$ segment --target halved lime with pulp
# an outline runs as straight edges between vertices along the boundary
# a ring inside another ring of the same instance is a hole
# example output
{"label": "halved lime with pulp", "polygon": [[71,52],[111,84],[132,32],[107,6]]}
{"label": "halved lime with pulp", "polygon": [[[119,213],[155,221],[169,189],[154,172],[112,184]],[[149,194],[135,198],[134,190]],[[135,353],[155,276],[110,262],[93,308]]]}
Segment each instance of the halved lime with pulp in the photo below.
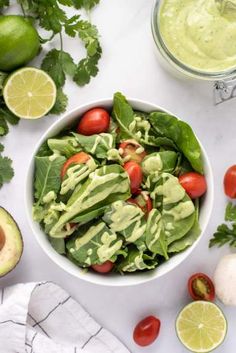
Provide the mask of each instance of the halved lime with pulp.
{"label": "halved lime with pulp", "polygon": [[7,80],[3,90],[3,95],[6,105],[14,114],[20,118],[31,119],[37,119],[42,117],[49,112],[55,103],[57,91],[54,82],[48,74],[42,70],[31,67],[25,67],[27,68],[20,69],[11,74]]}
{"label": "halved lime with pulp", "polygon": [[196,301],[189,304],[185,307],[182,310],[179,314],[176,321],[176,331],[179,338],[183,345],[188,349],[193,352],[198,353],[207,353],[213,350],[219,346],[223,341],[226,335],[227,329],[227,323],[223,313],[220,308],[216,305],[210,302],[204,301]]}

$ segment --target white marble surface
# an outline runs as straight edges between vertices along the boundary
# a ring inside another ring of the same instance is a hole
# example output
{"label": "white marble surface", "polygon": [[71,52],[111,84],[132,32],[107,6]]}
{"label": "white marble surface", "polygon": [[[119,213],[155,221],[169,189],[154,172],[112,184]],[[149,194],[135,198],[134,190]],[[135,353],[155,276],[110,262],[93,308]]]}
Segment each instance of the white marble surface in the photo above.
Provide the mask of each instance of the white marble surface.
{"label": "white marble surface", "polygon": [[[187,352],[176,337],[174,323],[177,314],[181,307],[189,301],[186,288],[187,279],[192,273],[200,271],[212,274],[219,258],[230,250],[226,247],[221,249],[208,249],[208,241],[216,227],[222,221],[226,201],[222,187],[222,178],[227,167],[236,162],[236,118],[235,114],[236,99],[217,107],[213,105],[211,85],[189,81],[185,82],[171,76],[161,68],[156,60],[150,26],[152,0],[101,0],[101,4],[93,12],[92,19],[99,29],[104,53],[100,65],[100,73],[87,87],[79,88],[74,83],[67,83],[66,90],[70,97],[69,110],[92,100],[113,96],[114,91],[121,90],[126,96],[143,99],[160,105],[189,121],[206,148],[212,164],[215,181],[215,203],[210,223],[199,245],[188,259],[168,275],[145,285],[117,289],[96,286],[76,279],[66,273],[51,262],[38,246],[26,220],[24,202],[24,191],[27,166],[33,148],[38,139],[57,117],[49,117],[35,122],[21,121],[19,126],[12,128],[10,133],[4,140],[6,153],[14,159],[15,177],[11,183],[0,190],[0,204],[9,210],[18,222],[24,236],[25,248],[23,257],[19,265],[12,273],[0,280],[0,286],[6,286],[19,282],[45,280],[52,280],[66,288],[94,317],[118,336],[129,348],[133,353],[146,352],[156,352],[165,353],[169,352],[182,353]],[[134,344],[132,338],[133,327],[139,320],[149,314],[158,315],[162,322],[160,337],[152,346],[142,349]],[[236,309],[223,307],[228,320],[229,328],[226,342],[215,352],[234,353],[236,344]],[[67,42],[65,47],[73,47],[75,55],[82,53],[80,46]]]}

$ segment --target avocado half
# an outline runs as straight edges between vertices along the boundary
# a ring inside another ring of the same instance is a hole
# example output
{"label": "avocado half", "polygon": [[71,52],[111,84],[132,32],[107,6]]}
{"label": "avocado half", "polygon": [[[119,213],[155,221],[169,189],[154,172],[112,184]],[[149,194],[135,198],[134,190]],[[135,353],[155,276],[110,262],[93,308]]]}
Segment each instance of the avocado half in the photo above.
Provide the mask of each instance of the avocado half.
{"label": "avocado half", "polygon": [[23,240],[19,229],[17,224],[13,218],[4,208],[0,207],[0,277],[5,275],[15,268],[19,261],[21,257],[23,250]]}

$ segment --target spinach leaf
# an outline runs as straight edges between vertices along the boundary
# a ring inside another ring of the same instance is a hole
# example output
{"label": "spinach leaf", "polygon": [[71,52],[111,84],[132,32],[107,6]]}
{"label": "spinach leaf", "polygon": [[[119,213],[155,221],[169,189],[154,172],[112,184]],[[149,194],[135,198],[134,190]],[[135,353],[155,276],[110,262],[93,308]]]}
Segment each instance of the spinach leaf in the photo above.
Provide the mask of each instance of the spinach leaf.
{"label": "spinach leaf", "polygon": [[84,212],[83,212],[72,220],[71,222],[74,223],[86,223],[97,218],[98,217],[103,215],[107,208],[106,204],[105,206],[101,206],[100,208],[96,208],[96,209]]}
{"label": "spinach leaf", "polygon": [[144,175],[148,176],[151,174],[165,172],[172,173],[174,170],[176,166],[178,154],[176,152],[172,151],[164,151],[162,152],[157,152],[147,155],[142,162],[142,168]]}
{"label": "spinach leaf", "polygon": [[148,114],[147,113],[134,111],[131,106],[126,99],[122,94],[118,92],[114,95],[112,116],[114,120],[118,123],[120,130],[118,137],[118,141],[133,138],[140,142],[141,144],[154,147],[167,146],[177,149],[175,143],[169,138],[156,133],[155,129],[152,129],[151,125],[147,118]]}
{"label": "spinach leaf", "polygon": [[132,272],[146,270],[154,269],[157,265],[158,264],[157,260],[153,257],[146,254],[140,251],[134,246],[130,246],[128,249],[128,255],[116,266],[116,270],[121,273],[126,272]]}
{"label": "spinach leaf", "polygon": [[[140,208],[135,205],[127,203],[123,201],[119,200],[114,202],[108,207],[103,219],[109,226],[111,230],[120,234],[124,237],[127,243],[138,243],[141,247],[141,243],[137,241],[142,237],[145,232],[146,224],[144,220],[144,213]],[[144,250],[146,248],[144,245]]]}
{"label": "spinach leaf", "polygon": [[127,174],[121,166],[115,164],[113,165],[107,165],[97,169],[90,174],[88,178],[82,186],[74,191],[66,206],[66,210],[52,229],[50,235],[54,237],[63,237],[65,236],[63,228],[66,223],[78,216],[102,207],[111,203],[117,200],[127,200],[130,196],[130,182]]}
{"label": "spinach leaf", "polygon": [[67,158],[68,158],[82,150],[76,138],[72,136],[64,136],[60,138],[49,138],[47,142],[48,146],[52,152],[59,152],[59,153]]}
{"label": "spinach leaf", "polygon": [[147,222],[146,233],[146,243],[149,250],[154,253],[165,257],[166,261],[168,259],[166,238],[163,226],[162,217],[160,212],[156,209],[152,209],[148,216]]}
{"label": "spinach leaf", "polygon": [[168,252],[170,253],[174,253],[182,251],[189,247],[196,241],[199,236],[201,232],[201,231],[198,218],[199,218],[199,201],[200,200],[196,199],[195,204],[195,218],[193,226],[190,230],[184,237],[177,240],[170,244],[170,246],[168,248]]}
{"label": "spinach leaf", "polygon": [[60,175],[61,169],[66,160],[65,157],[59,156],[55,158],[47,157],[42,157],[36,156],[35,159],[35,198],[38,204],[42,203],[44,197],[50,192],[54,192],[57,194],[59,191],[61,183],[61,179]]}
{"label": "spinach leaf", "polygon": [[113,107],[112,116],[114,120],[118,123],[120,130],[120,134],[122,133],[124,134],[123,138],[130,138],[134,137],[132,133],[130,131],[130,124],[133,123],[134,119],[134,114],[133,110],[131,106],[127,101],[126,99],[121,93],[117,92],[114,96],[113,101]]}
{"label": "spinach leaf", "polygon": [[111,149],[115,147],[115,140],[113,135],[108,133],[102,133],[98,135],[96,134],[89,136],[82,135],[73,133],[77,141],[83,150],[90,154],[94,155],[98,158],[102,158],[103,159],[107,157],[107,152]]}
{"label": "spinach leaf", "polygon": [[152,180],[151,190],[150,195],[153,200],[153,205],[159,209],[162,215],[163,228],[165,233],[166,240],[168,245],[174,241],[183,237],[192,228],[195,218],[195,210],[194,205],[192,201],[180,184],[177,178],[172,175],[168,173],[162,173],[160,177]]}
{"label": "spinach leaf", "polygon": [[72,257],[83,267],[88,267],[94,264],[101,264],[111,259],[114,260],[116,259],[116,254],[118,255],[123,243],[122,239],[114,232],[109,229],[104,222],[97,222],[96,224],[89,227],[84,234],[83,229],[79,228],[75,237],[67,242],[66,246]]}
{"label": "spinach leaf", "polygon": [[44,141],[43,144],[42,144],[37,152],[36,156],[39,157],[45,157],[49,156],[53,154],[49,147],[48,148],[48,144],[47,141]]}
{"label": "spinach leaf", "polygon": [[186,123],[180,120],[175,117],[162,112],[154,112],[150,114],[149,119],[152,125],[156,132],[162,136],[172,139],[177,146],[183,153],[190,163],[195,170],[200,173],[203,173],[203,164],[200,145],[193,132],[191,127]]}
{"label": "spinach leaf", "polygon": [[56,239],[56,238],[49,237],[49,241],[53,248],[60,254],[65,254],[66,252],[65,244],[65,240],[61,238]]}

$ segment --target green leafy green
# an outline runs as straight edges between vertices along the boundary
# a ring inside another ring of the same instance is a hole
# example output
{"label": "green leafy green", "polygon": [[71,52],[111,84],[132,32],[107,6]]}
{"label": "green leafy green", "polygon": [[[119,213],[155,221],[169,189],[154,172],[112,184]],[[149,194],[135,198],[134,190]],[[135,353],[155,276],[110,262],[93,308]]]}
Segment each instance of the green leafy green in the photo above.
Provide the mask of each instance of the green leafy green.
{"label": "green leafy green", "polygon": [[56,101],[53,107],[50,112],[50,114],[54,114],[55,115],[60,114],[66,111],[67,106],[68,102],[68,97],[66,96],[61,88],[58,88],[57,91]]}
{"label": "green leafy green", "polygon": [[64,136],[60,138],[51,138],[47,140],[47,144],[51,151],[59,153],[67,158],[68,158],[77,153],[81,151],[81,147],[80,147],[76,137],[72,136]]}
{"label": "green leafy green", "polygon": [[213,235],[213,239],[210,239],[209,246],[210,247],[216,246],[220,247],[228,243],[230,247],[236,247],[236,206],[231,203],[233,202],[229,202],[227,205],[225,212],[225,221],[227,221],[231,223],[229,224],[223,224],[219,225],[216,231]]}
{"label": "green leafy green", "polygon": [[67,242],[66,246],[72,257],[83,267],[88,267],[95,264],[101,264],[109,260],[113,259],[113,262],[116,258],[116,255],[118,255],[123,243],[122,239],[114,232],[109,229],[104,222],[98,222],[87,229],[85,233],[79,228],[76,235],[72,239]]}
{"label": "green leafy green", "polygon": [[58,88],[64,86],[66,78],[66,75],[73,76],[74,75],[76,70],[76,66],[74,63],[73,59],[70,54],[61,50],[53,49],[49,51],[43,60],[41,66],[41,68],[45,71],[51,76],[55,83]]}
{"label": "green leafy green", "polygon": [[231,247],[236,247],[236,223],[234,223],[230,226],[229,226],[225,224],[220,224],[222,225],[218,226],[217,231],[213,234],[213,238],[211,239],[210,240],[209,247],[217,246],[220,247],[228,243]]}
{"label": "green leafy green", "polygon": [[133,272],[138,271],[149,270],[154,269],[157,265],[158,263],[156,259],[149,255],[139,251],[138,249],[133,246],[131,246],[128,251],[128,255],[116,266],[116,270],[121,273],[126,272]]}
{"label": "green leafy green", "polygon": [[200,173],[203,173],[203,164],[201,152],[201,148],[198,141],[193,132],[191,127],[186,123],[180,120],[175,117],[163,112],[154,112],[150,114],[149,119],[153,127],[159,135],[172,139],[179,149],[183,153],[190,163],[195,170]]}
{"label": "green leafy green", "polygon": [[[14,171],[12,167],[12,160],[7,157],[2,157],[0,154],[0,187],[2,187],[3,183],[8,183],[12,179],[14,175]],[[1,152],[3,149],[3,145],[0,145],[1,149]]]}
{"label": "green leafy green", "polygon": [[92,9],[92,8],[98,4],[99,4],[100,0],[71,0],[73,3],[75,7],[75,8],[79,9],[81,8],[85,8],[87,11]]}
{"label": "green leafy green", "polygon": [[178,154],[176,152],[172,151],[161,151],[163,152],[158,152],[152,153],[146,156],[142,162],[142,169],[145,175],[147,176],[151,174],[159,173],[159,174],[163,172],[172,173],[175,169],[177,161]]}
{"label": "green leafy green", "polygon": [[64,254],[66,253],[65,240],[61,238],[55,238],[49,237],[49,241],[53,248],[60,254]]}
{"label": "green leafy green", "polygon": [[74,191],[66,206],[66,209],[55,226],[51,229],[50,235],[54,237],[64,237],[63,227],[67,223],[79,215],[83,215],[89,212],[109,204],[116,200],[121,200],[128,199],[130,195],[130,188],[128,174],[118,165],[107,165],[97,169],[89,175],[89,177],[82,186]]}
{"label": "green leafy green", "polygon": [[78,143],[84,151],[93,155],[97,157],[98,158],[106,158],[107,156],[107,152],[111,149],[115,147],[115,140],[113,135],[111,134],[106,133],[102,133],[98,135],[96,134],[89,136],[82,135],[73,133]]}
{"label": "green leafy green", "polygon": [[121,131],[121,133],[123,133],[128,137],[132,138],[133,136],[130,131],[129,127],[130,125],[134,120],[134,114],[133,110],[131,106],[126,100],[126,98],[119,92],[114,95],[113,100],[113,107],[112,116],[118,124]]}
{"label": "green leafy green", "polygon": [[107,208],[105,215],[103,216],[103,220],[108,224],[110,229],[115,232],[121,234],[125,239],[126,243],[137,243],[138,241],[143,235],[145,231],[146,227],[144,220],[144,213],[140,208],[135,205],[119,200],[114,202],[110,205]]}
{"label": "green leafy green", "polygon": [[60,175],[61,169],[63,165],[66,160],[66,158],[62,156],[43,157],[36,156],[35,159],[35,197],[38,204],[42,203],[44,198],[49,192],[53,192],[57,193],[59,191],[61,183],[61,179]]}
{"label": "green leafy green", "polygon": [[192,201],[180,184],[177,178],[172,175],[168,173],[162,173],[160,177],[158,177],[151,187],[150,191],[150,195],[153,201],[153,205],[159,209],[162,215],[163,228],[165,233],[166,240],[168,245],[177,240],[183,237],[192,227],[194,223],[195,217],[195,209],[194,205]]}
{"label": "green leafy green", "polygon": [[147,222],[146,233],[146,243],[149,250],[155,254],[158,254],[165,257],[166,261],[168,259],[167,248],[167,243],[163,225],[161,213],[156,209],[152,209],[148,216]]}
{"label": "green leafy green", "polygon": [[232,202],[229,202],[227,205],[225,212],[225,221],[236,222],[236,205],[233,205]]}
{"label": "green leafy green", "polygon": [[175,241],[169,245],[168,250],[169,253],[176,253],[184,250],[193,244],[198,238],[201,232],[201,231],[198,218],[199,218],[199,201],[200,200],[196,199],[195,204],[195,220],[193,226],[187,234],[183,237]]}

